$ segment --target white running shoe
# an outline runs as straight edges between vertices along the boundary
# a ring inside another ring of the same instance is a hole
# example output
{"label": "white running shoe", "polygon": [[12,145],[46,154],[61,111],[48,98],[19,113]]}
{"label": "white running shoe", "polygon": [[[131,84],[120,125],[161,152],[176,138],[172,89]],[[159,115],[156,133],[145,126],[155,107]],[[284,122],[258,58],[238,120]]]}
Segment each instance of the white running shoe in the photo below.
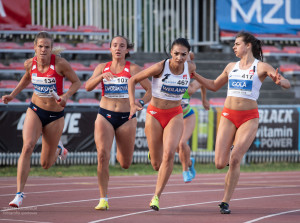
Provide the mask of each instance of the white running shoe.
{"label": "white running shoe", "polygon": [[25,197],[23,192],[18,192],[15,197],[9,204],[9,206],[19,208],[22,204],[23,198]]}
{"label": "white running shoe", "polygon": [[67,149],[63,147],[63,149],[62,147],[58,145],[58,149],[59,147],[61,150],[61,152],[59,154],[59,158],[63,161],[67,159],[68,151]]}

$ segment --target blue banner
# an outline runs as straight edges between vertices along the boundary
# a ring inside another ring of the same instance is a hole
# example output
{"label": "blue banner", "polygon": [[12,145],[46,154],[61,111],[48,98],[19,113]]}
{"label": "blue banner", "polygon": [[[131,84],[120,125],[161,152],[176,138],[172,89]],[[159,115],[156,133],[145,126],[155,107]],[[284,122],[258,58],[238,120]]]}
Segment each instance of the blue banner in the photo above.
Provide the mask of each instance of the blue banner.
{"label": "blue banner", "polygon": [[221,30],[235,31],[237,32],[242,30],[254,33],[261,34],[273,33],[274,34],[297,34],[300,30],[300,0],[217,0],[217,7],[216,12],[218,24]]}

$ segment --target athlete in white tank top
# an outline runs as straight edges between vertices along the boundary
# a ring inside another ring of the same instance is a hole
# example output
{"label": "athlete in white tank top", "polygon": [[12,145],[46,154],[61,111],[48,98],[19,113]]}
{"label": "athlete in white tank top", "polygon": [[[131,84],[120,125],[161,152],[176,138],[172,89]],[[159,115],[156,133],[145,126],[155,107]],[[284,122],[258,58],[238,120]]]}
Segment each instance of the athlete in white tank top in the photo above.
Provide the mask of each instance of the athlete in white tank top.
{"label": "athlete in white tank top", "polygon": [[259,60],[255,59],[252,65],[247,70],[243,70],[239,68],[240,61],[236,63],[232,71],[229,73],[228,78],[228,89],[227,96],[241,97],[244,98],[253,100],[257,100],[259,96],[259,91],[261,87],[262,83],[259,78],[258,76],[257,67]]}
{"label": "athlete in white tank top", "polygon": [[170,70],[169,65],[169,59],[164,62],[166,63],[165,64],[164,69],[162,75],[158,78],[153,77],[152,80],[152,96],[158,98],[168,100],[177,100],[175,101],[181,100],[183,95],[187,89],[190,81],[190,77],[188,68],[188,64],[186,61],[184,64],[184,70],[182,74],[178,75],[173,74]]}

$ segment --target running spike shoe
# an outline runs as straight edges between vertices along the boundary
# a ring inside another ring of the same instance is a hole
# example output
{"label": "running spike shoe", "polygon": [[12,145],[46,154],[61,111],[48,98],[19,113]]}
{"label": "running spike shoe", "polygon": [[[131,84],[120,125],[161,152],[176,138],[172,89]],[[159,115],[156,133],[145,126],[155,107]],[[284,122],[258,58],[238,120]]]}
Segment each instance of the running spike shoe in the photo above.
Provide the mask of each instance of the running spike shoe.
{"label": "running spike shoe", "polygon": [[159,199],[157,195],[155,195],[152,199],[149,205],[150,205],[150,208],[156,211],[159,211]]}
{"label": "running spike shoe", "polygon": [[103,200],[105,199],[100,199],[99,204],[94,208],[97,210],[108,210],[109,208],[108,201]]}
{"label": "running spike shoe", "polygon": [[63,147],[63,149],[62,147],[58,145],[58,149],[61,149],[61,150],[58,157],[61,158],[59,159],[63,161],[67,159],[68,151],[67,149]]}
{"label": "running spike shoe", "polygon": [[190,175],[191,179],[194,179],[196,175],[196,171],[194,167],[195,163],[195,160],[192,156],[190,159],[192,163],[192,164],[189,168]]}
{"label": "running spike shoe", "polygon": [[231,212],[231,210],[229,208],[229,204],[225,202],[221,202],[219,205],[220,209],[220,213],[223,214],[230,214]]}
{"label": "running spike shoe", "polygon": [[182,175],[183,173],[183,179],[185,183],[189,183],[193,180],[192,179],[190,175],[190,171],[183,171]]}
{"label": "running spike shoe", "polygon": [[9,204],[9,206],[19,208],[22,204],[23,199],[25,196],[23,192],[18,192],[15,197]]}

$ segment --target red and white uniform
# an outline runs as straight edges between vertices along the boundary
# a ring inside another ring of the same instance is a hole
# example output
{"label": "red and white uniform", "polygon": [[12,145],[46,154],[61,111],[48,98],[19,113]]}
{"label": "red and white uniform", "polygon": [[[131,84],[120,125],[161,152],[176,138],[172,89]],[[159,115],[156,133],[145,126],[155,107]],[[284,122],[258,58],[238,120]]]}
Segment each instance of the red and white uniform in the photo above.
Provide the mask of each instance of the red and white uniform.
{"label": "red and white uniform", "polygon": [[58,95],[62,95],[63,93],[64,77],[58,74],[55,69],[55,55],[51,55],[51,59],[49,69],[44,73],[39,72],[37,68],[37,57],[34,57],[33,60],[30,74],[32,83],[34,87],[34,93],[40,97],[49,97],[49,98],[53,97],[50,93],[51,89],[55,91]]}
{"label": "red and white uniform", "polygon": [[102,86],[102,96],[104,96],[108,98],[129,98],[128,91],[128,81],[131,76],[130,71],[130,62],[128,61],[127,60],[123,70],[119,73],[118,74],[114,74],[110,69],[110,68],[112,61],[107,63],[102,73],[110,72],[116,77],[109,81],[105,79],[103,79]]}

